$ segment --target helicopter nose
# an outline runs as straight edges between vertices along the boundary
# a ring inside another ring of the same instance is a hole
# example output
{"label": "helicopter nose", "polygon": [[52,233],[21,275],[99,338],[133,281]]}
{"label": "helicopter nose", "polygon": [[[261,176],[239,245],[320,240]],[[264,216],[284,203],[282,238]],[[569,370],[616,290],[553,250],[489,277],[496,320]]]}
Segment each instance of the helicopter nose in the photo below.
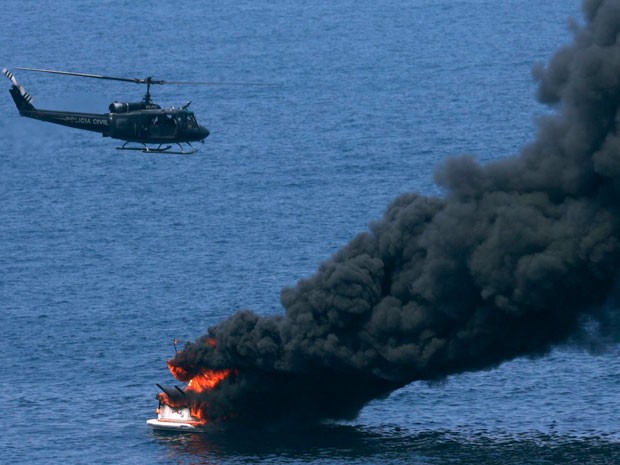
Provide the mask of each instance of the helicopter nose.
{"label": "helicopter nose", "polygon": [[206,138],[209,134],[209,130],[206,128],[202,126],[199,127],[200,136],[200,140],[202,140]]}

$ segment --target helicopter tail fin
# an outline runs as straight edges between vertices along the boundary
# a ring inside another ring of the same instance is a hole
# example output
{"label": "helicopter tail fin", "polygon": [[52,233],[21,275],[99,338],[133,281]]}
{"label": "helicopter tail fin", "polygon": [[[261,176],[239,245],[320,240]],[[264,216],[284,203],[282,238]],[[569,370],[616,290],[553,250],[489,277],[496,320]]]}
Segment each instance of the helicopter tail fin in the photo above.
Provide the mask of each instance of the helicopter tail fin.
{"label": "helicopter tail fin", "polygon": [[17,107],[21,115],[24,112],[34,111],[35,109],[31,102],[32,101],[32,97],[17,81],[12,73],[6,69],[1,70],[5,76],[11,81],[12,85],[10,92]]}

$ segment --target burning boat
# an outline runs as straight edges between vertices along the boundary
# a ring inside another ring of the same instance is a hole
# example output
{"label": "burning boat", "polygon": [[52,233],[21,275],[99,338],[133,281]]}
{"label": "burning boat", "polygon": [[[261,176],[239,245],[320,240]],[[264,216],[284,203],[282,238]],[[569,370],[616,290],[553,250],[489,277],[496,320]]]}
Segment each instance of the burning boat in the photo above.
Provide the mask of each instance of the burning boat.
{"label": "burning boat", "polygon": [[199,428],[205,423],[198,417],[192,415],[190,402],[183,390],[177,386],[170,388],[165,388],[158,384],[157,386],[163,391],[156,396],[159,404],[156,410],[157,418],[147,420],[147,424],[155,429],[164,430],[172,430],[191,431]]}
{"label": "burning boat", "polygon": [[[189,380],[187,385],[183,390],[180,386],[166,387],[156,384],[162,392],[158,393],[156,397],[159,403],[157,410],[157,418],[146,420],[147,424],[155,429],[174,431],[204,431],[208,425],[207,414],[208,404],[203,400],[201,395],[213,389],[224,379],[230,375],[231,370],[206,370],[201,371]],[[183,380],[183,376],[169,363],[169,369],[176,378]]]}

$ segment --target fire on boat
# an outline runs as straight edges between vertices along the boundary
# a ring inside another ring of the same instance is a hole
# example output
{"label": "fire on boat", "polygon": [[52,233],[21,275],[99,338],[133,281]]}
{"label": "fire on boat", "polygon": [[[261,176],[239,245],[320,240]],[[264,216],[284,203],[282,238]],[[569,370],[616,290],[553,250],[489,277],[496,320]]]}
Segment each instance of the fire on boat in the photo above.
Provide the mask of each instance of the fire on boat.
{"label": "fire on boat", "polygon": [[[205,412],[209,409],[207,403],[201,400],[200,394],[213,389],[224,379],[230,375],[233,370],[214,370],[204,369],[190,379],[187,385],[183,390],[180,386],[166,387],[156,384],[162,392],[158,393],[156,397],[159,403],[156,410],[157,418],[149,419],[145,422],[155,429],[173,431],[204,431],[208,423]],[[177,369],[168,363],[169,369],[178,380],[180,377]]]}

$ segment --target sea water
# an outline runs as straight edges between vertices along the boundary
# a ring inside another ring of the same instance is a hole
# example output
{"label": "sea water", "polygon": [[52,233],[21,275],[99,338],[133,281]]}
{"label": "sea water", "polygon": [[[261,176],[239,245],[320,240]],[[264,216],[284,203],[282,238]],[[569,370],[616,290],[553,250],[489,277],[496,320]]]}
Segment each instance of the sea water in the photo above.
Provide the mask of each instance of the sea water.
{"label": "sea water", "polygon": [[312,274],[319,264],[380,216],[390,201],[403,191],[442,195],[432,179],[435,168],[450,155],[473,154],[483,163],[515,154],[536,136],[536,117],[552,111],[536,102],[532,68],[571,40],[570,23],[582,21],[578,0],[450,0],[303,2],[284,0],[261,2],[16,1],[3,1],[0,35],[0,65],[11,69],[41,108],[105,112],[110,101],[140,101],[145,89],[133,84],[15,71],[20,66],[120,76],[230,84],[205,86],[152,86],[154,101],[179,107],[189,101],[199,120],[212,133],[194,157],[116,151],[117,142],[89,133],[20,118],[7,91],[0,100],[0,245],[1,450],[4,462],[13,464],[388,463],[427,464],[613,464],[619,462],[620,348],[610,345],[594,355],[566,345],[539,359],[516,359],[490,371],[461,374],[436,384],[414,383],[366,407],[355,421],[330,423],[301,431],[253,431],[246,434],[174,435],[151,432],[144,420],[154,416],[156,383],[173,383],[165,362],[174,354],[173,339],[193,340],[236,310],[248,308],[262,315],[281,313],[280,290]]}

